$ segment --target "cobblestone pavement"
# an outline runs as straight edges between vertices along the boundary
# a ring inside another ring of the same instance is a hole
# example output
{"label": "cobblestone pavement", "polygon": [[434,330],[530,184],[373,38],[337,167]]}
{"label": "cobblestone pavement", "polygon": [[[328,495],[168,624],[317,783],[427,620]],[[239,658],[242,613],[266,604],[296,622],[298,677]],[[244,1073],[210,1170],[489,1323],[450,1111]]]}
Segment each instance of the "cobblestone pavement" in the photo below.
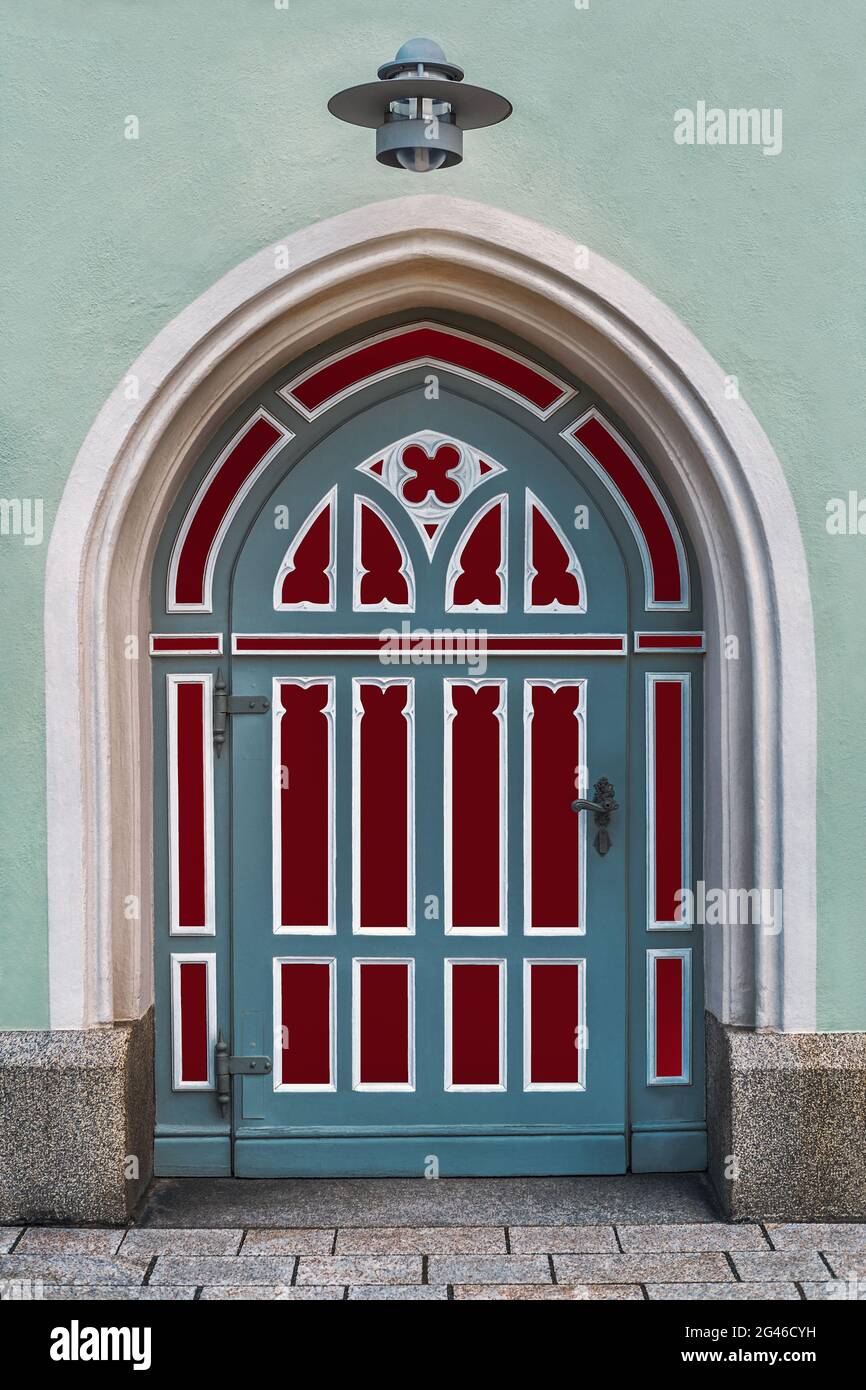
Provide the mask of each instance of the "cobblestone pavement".
{"label": "cobblestone pavement", "polygon": [[743,1300],[866,1299],[866,1224],[729,1224],[682,1222],[518,1226],[397,1226],[278,1229],[0,1227],[0,1298],[165,1300],[216,1299],[358,1300],[671,1299]]}

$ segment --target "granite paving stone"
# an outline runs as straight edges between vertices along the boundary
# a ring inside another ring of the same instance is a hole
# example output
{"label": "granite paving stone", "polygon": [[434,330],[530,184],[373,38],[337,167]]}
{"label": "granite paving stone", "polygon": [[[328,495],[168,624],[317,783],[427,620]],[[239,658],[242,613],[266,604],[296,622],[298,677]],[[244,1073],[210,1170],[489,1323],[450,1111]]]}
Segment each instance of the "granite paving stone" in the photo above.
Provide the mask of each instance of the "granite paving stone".
{"label": "granite paving stone", "polygon": [[460,1284],[542,1284],[552,1282],[549,1262],[546,1255],[531,1255],[451,1256],[431,1256],[428,1262],[428,1278],[431,1283]]}
{"label": "granite paving stone", "polygon": [[261,1301],[308,1301],[323,1300],[336,1301],[344,1298],[344,1288],[340,1286],[309,1286],[303,1287],[278,1284],[270,1285],[251,1285],[216,1285],[203,1287],[199,1298],[205,1301],[228,1300]]}
{"label": "granite paving stone", "polygon": [[806,1298],[810,1300],[835,1301],[866,1301],[866,1278],[855,1279],[851,1280],[845,1279],[829,1279],[825,1281],[801,1281],[801,1287]]}
{"label": "granite paving stone", "polygon": [[866,1280],[866,1253],[845,1251],[841,1252],[825,1252],[824,1258],[831,1269],[834,1277],[844,1280]]}
{"label": "granite paving stone", "polygon": [[291,1257],[255,1256],[238,1256],[230,1257],[210,1256],[190,1257],[167,1255],[158,1257],[149,1281],[151,1285],[167,1284],[222,1285],[260,1285],[292,1284],[297,1260]]}
{"label": "granite paving stone", "polygon": [[361,1256],[301,1257],[296,1283],[304,1285],[319,1284],[351,1285],[355,1284],[376,1285],[388,1284],[399,1285],[422,1282],[422,1260],[420,1256],[393,1255],[372,1256]]}
{"label": "granite paving stone", "polygon": [[607,1300],[630,1301],[643,1301],[643,1293],[639,1286],[623,1284],[615,1285],[533,1285],[523,1284],[509,1285],[477,1284],[473,1285],[453,1285],[453,1294],[455,1299],[531,1301],[547,1300],[592,1301]]}
{"label": "granite paving stone", "polygon": [[342,1228],[337,1232],[336,1254],[460,1254],[506,1254],[505,1227],[406,1227]]}
{"label": "granite paving stone", "polygon": [[[522,1180],[442,1180],[446,1202],[429,1204],[414,1180],[357,1182],[329,1181],[315,1184],[323,1198],[317,1210],[295,1208],[301,1223],[224,1224],[215,1211],[209,1225],[157,1222],[130,1227],[0,1227],[0,1299],[28,1297],[47,1301],[154,1300],[258,1300],[445,1301],[449,1298],[482,1301],[681,1300],[866,1301],[866,1223],[727,1223],[705,1218],[694,1204],[645,1221],[625,1203],[626,1219],[558,1220],[554,1208],[555,1187],[540,1192],[535,1179],[519,1225],[505,1219],[518,1204]],[[345,1225],[325,1227],[308,1218],[346,1215],[354,1216]],[[366,1192],[374,1199],[371,1210],[359,1200]],[[603,1215],[592,1203],[587,1216]],[[324,1200],[332,1188],[337,1202]]]}
{"label": "granite paving stone", "polygon": [[142,1283],[149,1264],[146,1258],[103,1257],[86,1255],[68,1255],[55,1253],[21,1254],[16,1253],[0,1256],[0,1282],[40,1281],[45,1285],[77,1284],[82,1285],[134,1285]]}
{"label": "granite paving stone", "polygon": [[335,1233],[334,1229],[321,1228],[285,1229],[251,1229],[245,1233],[241,1252],[245,1255],[261,1254],[282,1255],[290,1255],[331,1254]]}
{"label": "granite paving stone", "polygon": [[770,1251],[759,1253],[733,1251],[732,1256],[737,1272],[743,1281],[803,1280],[823,1280],[832,1277],[827,1267],[816,1252],[800,1252]]}
{"label": "granite paving stone", "polygon": [[127,1286],[102,1284],[89,1286],[75,1285],[43,1286],[42,1297],[47,1301],[98,1301],[102,1300],[135,1301],[187,1301],[193,1299],[196,1291],[195,1286]]}
{"label": "granite paving stone", "polygon": [[237,1255],[244,1232],[240,1229],[158,1230],[150,1228],[133,1228],[126,1233],[120,1253],[124,1255],[131,1254],[151,1257],[160,1255],[215,1256]]}
{"label": "granite paving stone", "polygon": [[580,1226],[513,1226],[509,1228],[511,1253],[555,1253],[559,1252],[590,1253],[616,1252],[618,1248],[613,1226],[603,1225],[584,1225]]}
{"label": "granite paving stone", "polygon": [[553,1255],[557,1283],[597,1283],[696,1282],[700,1281],[721,1282],[733,1281],[734,1276],[723,1254],[718,1252],[696,1254],[640,1252],[636,1253],[599,1255],[563,1254]]}
{"label": "granite paving stone", "polygon": [[696,1253],[706,1251],[733,1251],[737,1250],[768,1251],[769,1245],[759,1226],[754,1224],[737,1225],[718,1223],[617,1224],[616,1229],[624,1252],[669,1252]]}
{"label": "granite paving stone", "polygon": [[866,1223],[767,1223],[766,1228],[774,1249],[781,1250],[866,1251]]}
{"label": "granite paving stone", "polygon": [[26,1229],[16,1249],[15,1254],[77,1254],[110,1257],[116,1254],[125,1234],[124,1229],[44,1227],[34,1226]]}
{"label": "granite paving stone", "polygon": [[448,1290],[446,1285],[411,1284],[409,1285],[354,1285],[349,1288],[348,1297],[350,1301],[368,1300],[381,1301],[443,1301],[448,1299]]}
{"label": "granite paving stone", "polygon": [[798,1301],[800,1297],[795,1283],[754,1281],[746,1283],[701,1283],[697,1282],[675,1283],[646,1283],[645,1287],[650,1300],[672,1300],[737,1301],[764,1300],[779,1301]]}

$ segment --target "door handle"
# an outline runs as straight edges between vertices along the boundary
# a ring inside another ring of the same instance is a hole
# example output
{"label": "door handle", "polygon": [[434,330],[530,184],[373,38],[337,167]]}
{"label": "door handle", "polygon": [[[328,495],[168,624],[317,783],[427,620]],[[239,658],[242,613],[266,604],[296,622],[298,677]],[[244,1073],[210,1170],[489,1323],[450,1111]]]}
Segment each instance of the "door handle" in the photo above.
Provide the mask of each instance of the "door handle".
{"label": "door handle", "polygon": [[594,800],[579,798],[572,802],[571,809],[576,813],[587,811],[592,812],[597,831],[593,844],[600,856],[605,856],[611,845],[611,838],[607,828],[612,814],[619,809],[619,804],[615,799],[615,788],[609,780],[603,777],[596,782],[593,789]]}

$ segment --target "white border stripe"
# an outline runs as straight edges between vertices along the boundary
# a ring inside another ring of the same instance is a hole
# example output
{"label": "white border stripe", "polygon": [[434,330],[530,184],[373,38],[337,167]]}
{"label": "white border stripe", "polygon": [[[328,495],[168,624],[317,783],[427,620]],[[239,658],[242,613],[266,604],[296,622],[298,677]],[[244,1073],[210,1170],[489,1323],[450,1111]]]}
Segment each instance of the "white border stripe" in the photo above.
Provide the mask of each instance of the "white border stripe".
{"label": "white border stripe", "polygon": [[[172,1089],[176,1091],[199,1090],[214,1090],[215,1051],[217,1031],[216,972],[216,954],[212,952],[206,953],[193,952],[189,953],[171,953],[172,1065]],[[207,1033],[207,1054],[208,1078],[206,1082],[196,1081],[182,1081],[181,989],[181,967],[185,964],[202,964],[206,965]]]}
{"label": "white border stripe", "polygon": [[523,807],[524,901],[524,934],[531,937],[584,935],[586,930],[586,886],[587,870],[586,847],[586,815],[575,816],[575,832],[578,848],[578,927],[532,927],[532,726],[534,718],[533,690],[538,687],[546,687],[554,691],[562,687],[576,688],[579,692],[578,706],[574,716],[581,757],[577,765],[579,785],[575,790],[575,796],[586,796],[588,759],[587,731],[588,682],[587,678],[559,680],[528,678],[524,680],[523,713],[524,796]]}
{"label": "white border stripe", "polygon": [[[502,936],[508,933],[507,913],[508,907],[507,882],[508,863],[507,828],[508,787],[507,683],[505,679],[446,679],[442,682],[444,725],[443,809],[444,815],[444,931],[446,935],[465,936]],[[477,690],[482,687],[497,686],[501,692],[495,713],[499,726],[499,925],[492,927],[454,927],[453,922],[453,826],[452,822],[453,778],[453,725],[456,714],[452,694],[454,686],[467,686]]]}
{"label": "white border stripe", "polygon": [[[647,1085],[686,1085],[691,1083],[691,965],[692,951],[690,947],[647,949]],[[656,961],[661,958],[677,958],[682,960],[682,1075],[673,1077],[667,1076],[659,1077],[657,1073],[656,1046]]]}
{"label": "white border stripe", "polygon": [[[333,935],[336,931],[334,867],[335,863],[335,676],[322,676],[305,678],[277,677],[272,680],[272,759],[271,770],[272,792],[272,908],[274,933],[280,935]],[[282,687],[290,685],[306,688],[324,684],[328,690],[327,700],[321,712],[327,722],[328,774],[328,922],[324,924],[289,926],[282,924],[282,824],[281,771],[282,765],[281,728],[284,712],[281,693]]]}
{"label": "white border stripe", "polygon": [[[507,1005],[507,963],[505,959],[497,958],[458,957],[444,959],[444,1090],[456,1092],[502,1092],[507,1090],[507,1056],[506,1033]],[[498,975],[499,1017],[498,1040],[498,1082],[481,1084],[455,1083],[452,1078],[453,1046],[453,968],[474,965],[497,967]]]}
{"label": "white border stripe", "polygon": [[655,687],[660,683],[680,683],[681,715],[681,803],[682,811],[681,834],[681,887],[688,890],[692,884],[691,862],[691,675],[686,672],[646,672],[645,677],[646,715],[646,806],[647,830],[647,930],[691,930],[692,921],[660,920],[656,918],[656,868],[657,828],[655,798],[656,738],[656,704]]}
{"label": "white border stripe", "polygon": [[[578,394],[576,390],[536,363],[497,343],[433,321],[419,321],[388,330],[360,341],[325,358],[279,388],[278,394],[309,422],[344,400],[376,383],[421,366],[449,372],[487,387],[522,406],[541,419],[546,420],[563,405]],[[491,378],[451,364],[438,358],[423,356],[367,376],[330,397],[311,411],[302,405],[293,393],[308,379],[334,363],[343,360],[368,347],[419,329],[433,329],[487,348],[533,371],[559,389],[559,395],[547,409],[543,410],[523,396],[496,382]]]}
{"label": "white border stripe", "polygon": [[[336,1000],[336,958],[321,956],[302,956],[298,957],[275,957],[273,961],[273,1088],[275,1092],[334,1092],[337,1088],[337,1064],[336,1039],[337,1023]],[[283,999],[282,994],[282,967],[309,964],[328,965],[329,974],[329,1073],[330,1079],[328,1083],[285,1083],[282,1079],[283,1053],[282,1036]]]}
{"label": "white border stripe", "polygon": [[[645,580],[645,611],[671,611],[688,610],[690,606],[690,588],[688,564],[683,540],[668,504],[643,463],[616,429],[594,405],[559,433],[565,442],[579,454],[600,479],[621,510],[632,532],[639,549]],[[653,598],[655,578],[652,561],[646,537],[638,520],[627,500],[607,471],[584,444],[574,434],[590,419],[597,420],[628,458],[651,492],[667,524],[677,555],[680,580],[681,598],[678,602],[658,601]]]}
{"label": "white border stripe", "polygon": [[[352,1001],[353,1090],[369,1092],[413,1092],[415,1088],[416,1045],[415,1038],[415,957],[377,957],[354,957],[352,963],[353,980]],[[361,1011],[363,1007],[361,984],[361,967],[366,965],[405,966],[408,994],[408,1014],[407,1031],[408,1083],[361,1082]]]}
{"label": "white border stripe", "polygon": [[[169,821],[169,933],[173,936],[195,936],[214,935],[216,930],[215,887],[213,752],[213,676],[209,674],[186,674],[172,673],[166,675],[167,741]],[[181,925],[180,920],[179,816],[180,792],[178,777],[178,744],[177,689],[182,684],[200,685],[202,692],[202,755],[204,775],[204,804],[205,922],[194,925]]]}
{"label": "white border stripe", "polygon": [[[353,934],[403,937],[415,934],[416,799],[415,794],[415,678],[376,679],[371,677],[354,677],[352,683],[352,709],[353,721],[352,744],[352,761],[353,919]],[[361,728],[364,712],[361,700],[362,686],[376,686],[383,690],[395,685],[404,686],[407,690],[407,698],[403,713],[407,729],[407,881],[406,928],[362,927],[360,923],[361,899]]]}
{"label": "white border stripe", "polygon": [[[560,958],[554,957],[532,958],[526,957],[523,964],[523,1005],[524,1027],[523,1053],[524,1067],[524,1091],[567,1092],[581,1092],[586,1090],[587,1017],[586,1012],[586,958]],[[531,977],[533,969],[546,966],[568,966],[577,967],[578,1008],[578,1025],[579,1035],[576,1040],[578,1057],[578,1082],[533,1082],[532,1077],[532,1032]]]}
{"label": "white border stripe", "polygon": [[[198,488],[184,516],[172,549],[167,579],[166,609],[168,613],[191,612],[211,612],[213,605],[213,578],[219,552],[235,516],[244,500],[266,467],[294,434],[265,409],[260,406],[236,432],[210,467]],[[193,521],[215,478],[233,450],[260,419],[266,419],[279,433],[278,438],[247,477],[234,496],[211,543],[205,567],[203,602],[181,603],[175,600],[177,573],[185,541]]]}

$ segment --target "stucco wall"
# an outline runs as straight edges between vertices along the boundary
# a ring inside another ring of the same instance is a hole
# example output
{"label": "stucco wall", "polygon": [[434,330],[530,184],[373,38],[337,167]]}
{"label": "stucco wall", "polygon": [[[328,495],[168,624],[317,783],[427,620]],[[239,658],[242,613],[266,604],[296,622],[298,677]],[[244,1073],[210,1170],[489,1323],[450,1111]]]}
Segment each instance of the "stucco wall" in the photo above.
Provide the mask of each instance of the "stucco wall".
{"label": "stucco wall", "polygon": [[[505,92],[516,105],[513,119],[497,130],[467,136],[465,165],[424,182],[546,222],[619,263],[666,301],[738,382],[783,462],[798,511],[811,567],[819,660],[819,1025],[824,1029],[866,1028],[866,954],[861,883],[866,821],[863,738],[866,536],[830,536],[825,525],[826,500],[866,486],[862,446],[864,284],[861,269],[866,207],[856,154],[866,114],[859,69],[866,30],[862,1],[755,0],[594,0],[582,11],[569,0],[404,1],[390,8],[363,0],[243,0],[12,0],[3,8],[4,58],[0,95],[0,286],[5,309],[5,350],[0,356],[0,496],[44,499],[44,543],[0,535],[0,768],[0,1027],[47,1025],[45,806],[41,607],[46,539],[71,462],[100,404],[158,329],[232,265],[296,228],[355,206],[412,191],[411,176],[382,169],[372,157],[372,135],[334,122],[324,105],[339,87],[367,79],[407,36],[430,31],[475,79]],[[674,110],[698,103],[783,109],[783,150],[775,158],[754,147],[685,147],[674,143]],[[140,139],[123,138],[128,115],[140,119]]]}

